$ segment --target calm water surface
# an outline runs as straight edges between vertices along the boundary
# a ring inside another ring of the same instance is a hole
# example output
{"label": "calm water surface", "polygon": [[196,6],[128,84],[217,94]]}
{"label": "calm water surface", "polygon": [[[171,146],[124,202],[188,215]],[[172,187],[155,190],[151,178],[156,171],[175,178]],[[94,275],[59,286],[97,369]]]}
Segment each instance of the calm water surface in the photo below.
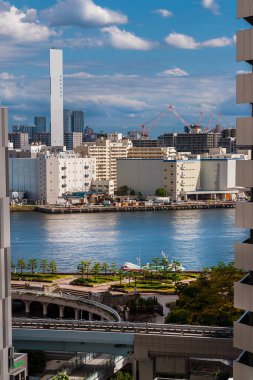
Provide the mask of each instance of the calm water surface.
{"label": "calm water surface", "polygon": [[142,264],[152,261],[152,257],[159,256],[162,250],[172,259],[178,259],[186,269],[199,269],[216,264],[222,261],[229,262],[233,260],[233,246],[235,241],[242,241],[247,235],[247,231],[234,227],[234,209],[218,209],[214,210],[192,210],[152,212],[117,213],[93,214],[55,215],[42,214],[34,212],[11,213],[12,258],[15,263],[19,257],[27,260],[31,258],[55,260],[62,271],[74,271],[81,260],[96,260],[102,262],[115,262],[120,266],[126,261],[137,263],[136,258],[140,256]]}

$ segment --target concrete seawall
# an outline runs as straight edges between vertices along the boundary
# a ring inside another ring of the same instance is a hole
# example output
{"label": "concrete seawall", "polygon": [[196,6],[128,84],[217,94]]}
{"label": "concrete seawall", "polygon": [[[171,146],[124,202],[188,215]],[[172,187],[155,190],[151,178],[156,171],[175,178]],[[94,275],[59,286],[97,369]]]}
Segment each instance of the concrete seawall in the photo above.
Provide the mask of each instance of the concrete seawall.
{"label": "concrete seawall", "polygon": [[185,203],[164,205],[142,206],[129,206],[119,207],[113,206],[107,207],[103,206],[79,207],[75,206],[69,207],[41,206],[35,206],[34,211],[45,213],[54,214],[60,214],[83,213],[87,213],[120,212],[125,212],[148,211],[165,211],[182,210],[205,209],[228,208],[235,208],[235,202],[202,202],[196,203]]}

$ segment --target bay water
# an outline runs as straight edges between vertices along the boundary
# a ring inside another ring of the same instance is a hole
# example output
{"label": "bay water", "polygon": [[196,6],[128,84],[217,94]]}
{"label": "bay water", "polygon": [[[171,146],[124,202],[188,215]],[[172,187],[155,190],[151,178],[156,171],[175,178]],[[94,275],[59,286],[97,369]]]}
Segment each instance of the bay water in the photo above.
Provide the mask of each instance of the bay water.
{"label": "bay water", "polygon": [[27,261],[31,258],[53,260],[57,261],[58,269],[63,272],[76,271],[78,263],[82,260],[87,260],[111,263],[115,262],[119,267],[127,261],[137,264],[138,257],[143,265],[151,261],[153,257],[161,257],[161,250],[168,256],[169,260],[179,260],[186,270],[199,270],[223,262],[227,263],[234,260],[234,242],[243,241],[247,236],[247,231],[235,227],[234,222],[235,209],[212,209],[210,210],[185,210],[171,211],[106,213],[58,215],[37,213],[38,212],[21,212],[11,213],[11,239],[12,259],[15,264],[20,257]]}

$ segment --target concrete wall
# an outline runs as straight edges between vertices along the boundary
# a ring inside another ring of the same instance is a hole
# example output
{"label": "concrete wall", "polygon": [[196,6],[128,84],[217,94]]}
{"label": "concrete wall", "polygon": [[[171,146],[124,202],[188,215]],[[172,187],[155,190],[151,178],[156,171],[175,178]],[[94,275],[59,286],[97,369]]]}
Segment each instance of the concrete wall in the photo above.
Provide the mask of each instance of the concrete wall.
{"label": "concrete wall", "polygon": [[156,189],[163,186],[163,175],[162,164],[163,160],[155,159],[118,159],[117,162],[118,188],[119,187],[126,185],[135,191],[136,194],[140,192],[144,196],[155,195]]}
{"label": "concrete wall", "polygon": [[10,269],[10,264],[11,260],[10,255],[10,223],[8,189],[8,115],[7,108],[0,107],[0,163],[1,161],[0,170],[0,380],[5,380],[9,378],[9,364],[8,360],[9,356],[8,350],[12,343],[11,314],[11,308]]}

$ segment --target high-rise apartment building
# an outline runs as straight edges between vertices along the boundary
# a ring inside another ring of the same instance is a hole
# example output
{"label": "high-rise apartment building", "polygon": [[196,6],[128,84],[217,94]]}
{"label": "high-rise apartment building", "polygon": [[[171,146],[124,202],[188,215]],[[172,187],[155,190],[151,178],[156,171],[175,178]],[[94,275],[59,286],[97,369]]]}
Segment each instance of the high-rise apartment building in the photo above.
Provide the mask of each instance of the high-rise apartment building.
{"label": "high-rise apartment building", "polygon": [[[242,354],[234,363],[234,380],[253,380],[253,270],[253,160],[251,156],[251,160],[237,162],[237,186],[247,187],[251,189],[251,196],[249,201],[238,202],[236,209],[236,226],[249,229],[249,237],[244,242],[235,244],[235,266],[248,272],[241,281],[235,284],[234,306],[246,311],[239,321],[234,324],[234,346],[242,350]],[[237,104],[246,103],[251,104],[251,115],[248,117],[241,117],[237,118],[237,130],[236,135],[238,145],[249,146],[253,152],[253,75],[252,73],[245,73],[237,75]],[[253,57],[253,0],[237,0],[237,17],[245,20],[249,24],[245,24],[247,29],[238,31],[237,36],[237,61],[243,61],[248,62],[252,71]]]}
{"label": "high-rise apartment building", "polygon": [[61,49],[50,49],[50,95],[51,117],[51,146],[64,146],[63,125],[63,57]]}
{"label": "high-rise apartment building", "polygon": [[9,377],[9,352],[12,340],[11,319],[11,287],[10,274],[11,268],[10,261],[11,263],[10,254],[10,229],[8,187],[8,176],[6,175],[8,164],[8,113],[6,108],[0,106],[0,163],[1,161],[0,170],[0,214],[0,259],[1,263],[0,268],[0,277],[1,281],[0,292],[0,380],[7,380]]}
{"label": "high-rise apartment building", "polygon": [[131,142],[128,139],[116,142],[112,142],[109,140],[102,138],[93,143],[84,143],[82,147],[82,153],[84,156],[96,158],[96,172],[98,180],[113,180],[114,182],[115,188],[117,188],[117,159],[122,158],[127,158],[128,151],[132,146]]}
{"label": "high-rise apartment building", "polygon": [[46,117],[44,116],[35,116],[34,119],[35,131],[36,133],[40,132],[38,133],[43,133],[47,132]]}

